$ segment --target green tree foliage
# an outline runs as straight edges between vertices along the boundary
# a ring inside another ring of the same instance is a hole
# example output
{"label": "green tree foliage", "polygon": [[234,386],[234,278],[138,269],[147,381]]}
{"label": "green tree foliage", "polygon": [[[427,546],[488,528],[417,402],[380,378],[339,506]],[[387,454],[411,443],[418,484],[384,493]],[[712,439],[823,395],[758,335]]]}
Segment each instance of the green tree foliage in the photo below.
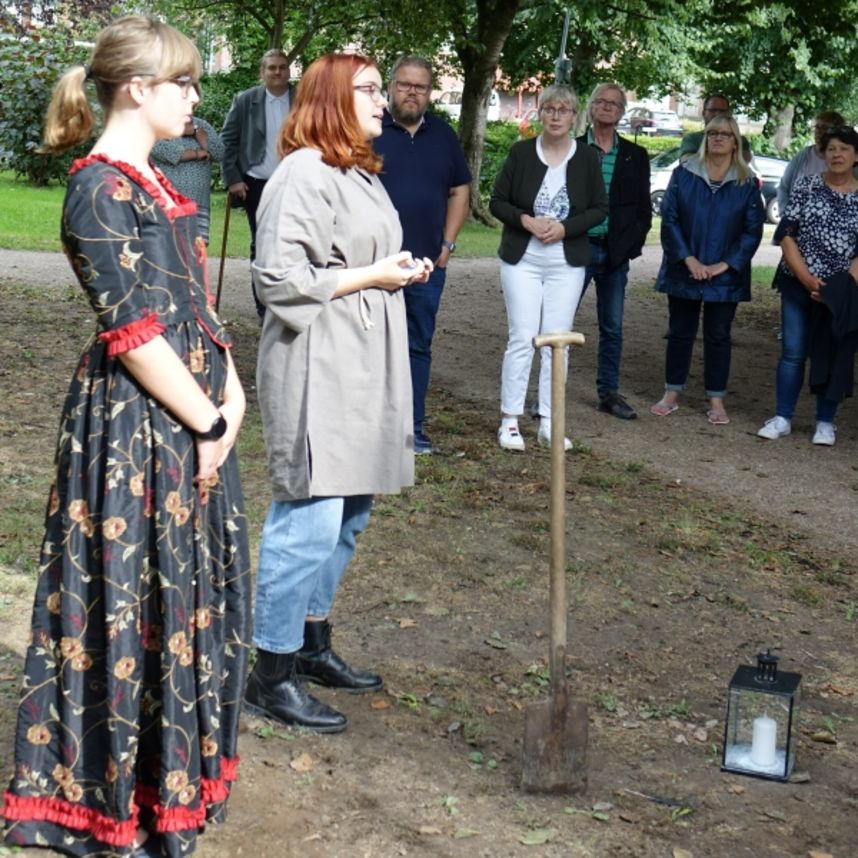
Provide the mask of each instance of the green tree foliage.
{"label": "green tree foliage", "polygon": [[799,126],[820,110],[841,108],[854,98],[858,57],[858,2],[854,0],[831,0],[821,3],[810,0],[784,0],[772,3],[761,3],[756,0],[732,0],[722,4],[712,2],[690,54],[696,65],[697,76],[708,91],[720,91],[727,95],[736,108],[768,121],[767,131],[774,131],[779,115]]}
{"label": "green tree foliage", "polygon": [[88,51],[71,43],[59,28],[47,28],[31,36],[22,36],[0,40],[0,74],[3,96],[0,100],[0,164],[36,185],[46,185],[52,180],[65,178],[71,159],[82,152],[73,150],[61,156],[47,156],[36,151],[41,144],[43,123],[53,86],[59,77],[72,65],[85,61]]}

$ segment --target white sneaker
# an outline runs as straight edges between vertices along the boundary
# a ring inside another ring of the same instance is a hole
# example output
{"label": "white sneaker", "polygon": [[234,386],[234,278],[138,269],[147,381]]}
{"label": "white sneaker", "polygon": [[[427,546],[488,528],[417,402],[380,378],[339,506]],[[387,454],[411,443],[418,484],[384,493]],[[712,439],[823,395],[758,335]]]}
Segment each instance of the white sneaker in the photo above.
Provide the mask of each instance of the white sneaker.
{"label": "white sneaker", "polygon": [[791,433],[791,421],[780,416],[776,416],[766,421],[764,425],[757,431],[757,436],[771,440],[775,440]]}
{"label": "white sneaker", "polygon": [[498,431],[498,439],[501,448],[516,451],[525,451],[525,443],[516,424],[502,424]]}
{"label": "white sneaker", "polygon": [[836,428],[833,423],[828,422],[818,421],[816,424],[816,429],[811,442],[816,445],[833,446],[836,440]]}
{"label": "white sneaker", "polygon": [[[537,437],[538,442],[541,446],[550,448],[551,444],[551,436],[550,419],[541,419]],[[564,450],[568,451],[572,449],[572,444],[569,438],[565,436],[564,441]]]}

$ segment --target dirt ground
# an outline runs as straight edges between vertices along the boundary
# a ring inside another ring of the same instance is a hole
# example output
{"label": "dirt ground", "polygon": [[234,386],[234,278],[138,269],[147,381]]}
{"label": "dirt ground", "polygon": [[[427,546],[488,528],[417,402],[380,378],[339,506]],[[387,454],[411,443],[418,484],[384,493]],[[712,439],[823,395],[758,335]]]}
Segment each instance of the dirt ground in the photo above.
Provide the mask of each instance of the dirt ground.
{"label": "dirt ground", "polygon": [[[497,260],[453,260],[436,334],[429,431],[441,453],[418,461],[418,485],[398,497],[380,499],[335,609],[335,640],[346,657],[385,674],[386,692],[367,696],[318,692],[349,715],[349,730],[338,736],[318,737],[247,718],[241,739],[242,764],[227,825],[211,829],[199,842],[199,858],[343,858],[403,856],[589,856],[593,858],[855,856],[854,822],[858,803],[858,688],[855,501],[858,488],[858,413],[852,399],[840,409],[838,443],[831,449],[811,446],[812,402],[803,396],[792,435],[775,443],[756,439],[755,430],[772,412],[778,323],[773,300],[741,308],[735,327],[728,427],[712,427],[706,421],[699,354],[679,411],[662,420],[647,413],[663,386],[665,300],[650,291],[659,255],[652,247],[633,265],[626,314],[622,389],[641,416],[627,423],[595,412],[595,296],[586,296],[576,326],[589,340],[572,358],[566,420],[576,448],[567,458],[567,580],[570,594],[568,680],[589,708],[589,788],[582,796],[546,797],[523,793],[519,786],[525,707],[547,694],[548,453],[535,446],[535,425],[521,424],[529,447],[523,455],[499,451],[495,440],[500,359],[506,339]],[[61,257],[0,251],[0,402],[0,511],[6,524],[0,543],[0,778],[11,772],[11,733],[28,621],[40,509],[47,489],[57,416],[71,368],[93,323]],[[735,667],[768,646],[781,654],[781,667],[804,675],[796,783],[779,784],[719,772],[726,686]],[[222,310],[232,327],[240,373],[251,387],[257,334],[244,263],[229,261]],[[253,394],[241,452],[251,518],[257,534],[268,498]],[[757,263],[774,264],[771,248],[762,248]]]}

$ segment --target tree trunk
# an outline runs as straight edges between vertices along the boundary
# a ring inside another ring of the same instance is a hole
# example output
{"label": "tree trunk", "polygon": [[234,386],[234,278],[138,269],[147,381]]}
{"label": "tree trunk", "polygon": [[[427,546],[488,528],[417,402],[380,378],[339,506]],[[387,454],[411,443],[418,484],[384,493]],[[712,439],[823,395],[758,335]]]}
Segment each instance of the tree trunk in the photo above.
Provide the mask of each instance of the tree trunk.
{"label": "tree trunk", "polygon": [[500,55],[522,0],[476,0],[477,18],[467,33],[457,33],[455,40],[457,54],[461,63],[464,77],[459,133],[460,142],[471,173],[470,200],[471,215],[476,220],[491,225],[495,224],[480,196],[480,175],[484,146],[488,103],[496,78]]}
{"label": "tree trunk", "polygon": [[776,112],[774,119],[776,126],[773,138],[773,145],[779,151],[784,151],[790,144],[792,139],[794,112],[795,114],[795,106],[790,103]]}

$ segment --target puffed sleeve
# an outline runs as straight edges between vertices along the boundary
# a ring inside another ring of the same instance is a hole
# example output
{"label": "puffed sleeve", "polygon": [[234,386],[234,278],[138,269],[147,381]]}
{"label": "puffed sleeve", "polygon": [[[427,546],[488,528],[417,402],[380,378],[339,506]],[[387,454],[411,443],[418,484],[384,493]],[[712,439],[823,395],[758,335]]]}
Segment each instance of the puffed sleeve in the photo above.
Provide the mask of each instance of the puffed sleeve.
{"label": "puffed sleeve", "polygon": [[283,160],[265,187],[257,214],[256,258],[251,266],[259,300],[290,329],[299,332],[307,328],[334,295],[339,279],[337,268],[345,267],[344,261],[332,254],[336,211],[331,179],[334,168],[323,164],[316,153],[301,150]]}
{"label": "puffed sleeve", "polygon": [[147,295],[141,280],[144,255],[140,232],[142,221],[156,217],[153,200],[130,182],[121,172],[109,166],[97,164],[71,174],[63,211],[62,239],[69,260],[98,317],[100,331],[99,338],[108,343],[108,354],[115,355],[144,344],[165,330],[156,311],[147,304]]}

